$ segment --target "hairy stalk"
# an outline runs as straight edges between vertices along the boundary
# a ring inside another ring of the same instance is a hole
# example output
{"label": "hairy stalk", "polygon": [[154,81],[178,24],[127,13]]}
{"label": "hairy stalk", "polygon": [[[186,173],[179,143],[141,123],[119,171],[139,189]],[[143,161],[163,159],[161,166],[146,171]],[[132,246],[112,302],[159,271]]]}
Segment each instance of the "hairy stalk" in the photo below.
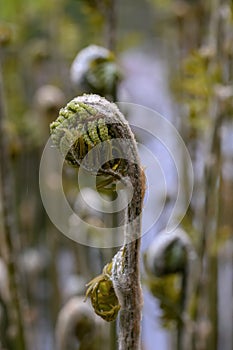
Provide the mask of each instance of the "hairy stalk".
{"label": "hairy stalk", "polygon": [[[117,305],[110,309],[109,300],[115,300],[111,287],[112,282],[121,307],[119,325],[119,350],[140,350],[140,330],[142,299],[139,271],[139,262],[142,204],[145,190],[144,175],[140,163],[134,136],[127,122],[116,106],[116,105],[97,95],[83,95],[72,100],[61,111],[56,121],[51,124],[51,130],[53,142],[65,156],[66,160],[74,166],[84,166],[86,170],[97,175],[112,177],[112,182],[120,181],[124,184],[126,189],[133,188],[132,199],[125,210],[126,216],[124,227],[124,245],[113,259],[111,271],[109,272],[109,266],[104,268],[102,275],[90,282],[87,294],[92,297],[92,303],[97,314],[108,321],[113,321],[116,315],[115,311],[119,309]],[[95,145],[101,147],[101,151],[96,150],[94,156],[89,152],[96,149]],[[110,294],[106,294],[106,287]]]}
{"label": "hairy stalk", "polygon": [[[4,247],[2,247],[5,257],[7,268],[9,281],[10,301],[9,310],[10,308],[11,320],[12,326],[16,332],[15,341],[15,349],[22,350],[26,349],[24,330],[22,307],[18,287],[19,280],[18,279],[18,274],[15,260],[16,252],[15,244],[19,236],[17,231],[13,206],[14,199],[13,198],[13,183],[7,141],[4,128],[5,118],[6,120],[3,92],[3,84],[2,73],[0,72],[0,178],[3,214],[4,231],[3,229],[4,238],[0,241],[4,243]],[[1,70],[1,62],[0,63],[0,70]]]}
{"label": "hairy stalk", "polygon": [[133,186],[134,190],[132,201],[129,203],[126,214],[126,225],[124,246],[116,255],[113,260],[113,284],[121,306],[119,320],[119,350],[140,349],[140,326],[141,320],[142,298],[139,269],[140,238],[141,226],[141,215],[145,184],[144,183],[144,175],[139,165],[139,161],[136,149],[136,145],[133,137],[132,147],[133,147],[132,151],[135,161],[136,162],[130,165],[128,175]]}
{"label": "hairy stalk", "polygon": [[125,126],[125,128],[119,131],[119,137],[123,139],[130,139],[128,154],[130,161],[127,174],[130,182],[134,191],[132,199],[126,210],[124,241],[124,245],[121,249],[115,256],[113,260],[112,278],[115,291],[121,306],[119,318],[119,350],[138,350],[141,348],[140,339],[140,332],[142,301],[142,295],[140,281],[139,265],[140,253],[141,216],[145,186],[145,180],[143,171],[140,165],[140,161],[138,156],[136,143],[133,135],[129,127]]}

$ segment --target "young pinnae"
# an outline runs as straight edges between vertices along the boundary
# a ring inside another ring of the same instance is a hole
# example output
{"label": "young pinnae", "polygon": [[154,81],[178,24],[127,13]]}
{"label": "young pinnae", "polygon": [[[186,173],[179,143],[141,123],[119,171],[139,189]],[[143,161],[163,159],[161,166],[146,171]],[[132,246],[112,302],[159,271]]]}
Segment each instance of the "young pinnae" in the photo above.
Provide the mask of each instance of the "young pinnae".
{"label": "young pinnae", "polygon": [[108,128],[106,124],[105,123],[104,119],[100,118],[100,120],[99,118],[97,122],[98,124],[98,129],[100,137],[102,141],[106,141],[110,139],[109,133],[108,132]]}
{"label": "young pinnae", "polygon": [[88,122],[87,127],[88,132],[89,136],[89,137],[93,142],[95,145],[101,142],[101,141],[98,134],[97,127],[97,122],[95,121],[90,121],[92,122]]}

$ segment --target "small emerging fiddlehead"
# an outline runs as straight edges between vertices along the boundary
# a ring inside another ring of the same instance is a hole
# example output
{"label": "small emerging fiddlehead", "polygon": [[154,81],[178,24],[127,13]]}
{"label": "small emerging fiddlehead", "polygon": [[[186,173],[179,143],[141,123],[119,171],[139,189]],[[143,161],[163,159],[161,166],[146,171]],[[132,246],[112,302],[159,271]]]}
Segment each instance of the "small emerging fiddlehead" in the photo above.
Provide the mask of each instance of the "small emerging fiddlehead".
{"label": "small emerging fiddlehead", "polygon": [[[183,344],[187,337],[187,333],[184,323],[188,324],[188,319],[193,303],[193,298],[189,297],[193,294],[193,278],[195,281],[195,271],[194,264],[196,257],[192,242],[187,233],[180,228],[178,228],[170,234],[163,231],[156,237],[148,249],[144,257],[144,262],[147,274],[148,274],[147,283],[151,292],[159,301],[162,312],[161,319],[164,326],[169,327],[174,326],[174,321],[177,327],[177,340],[178,348],[188,348]],[[190,323],[187,327],[192,331]]]}
{"label": "small emerging fiddlehead", "polygon": [[80,297],[73,297],[63,306],[59,313],[57,318],[55,335],[56,341],[56,350],[75,349],[98,349],[97,345],[98,343],[97,326],[96,321],[91,309],[88,305],[83,303],[83,299]]}
{"label": "small emerging fiddlehead", "polygon": [[118,312],[120,308],[119,302],[114,290],[112,281],[111,277],[112,273],[112,262],[104,267],[102,274],[90,281],[87,285],[88,288],[86,294],[86,299],[89,295],[91,298],[92,305],[97,315],[98,315],[108,322],[115,320],[117,316]]}
{"label": "small emerging fiddlehead", "polygon": [[112,100],[116,100],[116,94],[117,86],[121,79],[122,75],[113,53],[107,49],[103,47],[95,45],[90,45],[79,52],[72,64],[70,72],[71,72],[71,79],[75,87],[79,89],[82,92],[99,94],[111,99]]}

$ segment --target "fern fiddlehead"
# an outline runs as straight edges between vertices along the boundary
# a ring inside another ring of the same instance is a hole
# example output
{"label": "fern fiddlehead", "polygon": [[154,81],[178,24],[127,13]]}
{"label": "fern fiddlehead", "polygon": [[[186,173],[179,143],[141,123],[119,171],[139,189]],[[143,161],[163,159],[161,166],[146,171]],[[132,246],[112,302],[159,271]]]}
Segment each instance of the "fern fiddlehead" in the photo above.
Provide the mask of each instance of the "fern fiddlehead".
{"label": "fern fiddlehead", "polygon": [[[139,273],[139,259],[142,205],[145,188],[145,180],[138,154],[135,138],[127,122],[115,104],[109,102],[104,98],[97,95],[83,95],[72,100],[65,108],[61,109],[59,116],[56,121],[51,124],[51,133],[53,141],[70,164],[78,167],[82,166],[89,172],[110,177],[115,181],[119,180],[126,185],[130,182],[133,189],[132,199],[126,209],[124,244],[123,248],[117,253],[112,262],[111,276],[104,271],[102,277],[90,285],[87,294],[92,295],[92,302],[99,313],[99,301],[96,297],[98,289],[102,287],[108,274],[107,282],[112,282],[115,294],[119,301],[121,307],[119,325],[119,350],[133,349],[138,350],[140,346],[140,329],[142,300]],[[119,310],[117,301],[113,313]],[[111,284],[108,284],[107,289],[112,292]],[[106,289],[102,292],[103,298]]]}
{"label": "fern fiddlehead", "polygon": [[117,85],[122,80],[122,74],[120,69],[116,61],[114,54],[109,50],[104,47],[99,46],[95,45],[89,45],[89,46],[80,51],[72,63],[70,71],[71,79],[75,88],[82,92],[90,93],[94,93],[105,96],[109,99],[116,100]]}

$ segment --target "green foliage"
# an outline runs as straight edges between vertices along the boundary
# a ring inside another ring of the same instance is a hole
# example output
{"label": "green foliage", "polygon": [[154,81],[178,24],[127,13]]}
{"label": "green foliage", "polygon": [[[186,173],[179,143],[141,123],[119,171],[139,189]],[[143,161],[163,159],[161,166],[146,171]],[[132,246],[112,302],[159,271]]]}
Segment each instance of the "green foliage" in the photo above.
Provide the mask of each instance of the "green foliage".
{"label": "green foliage", "polygon": [[165,10],[167,11],[171,9],[171,6],[173,1],[171,0],[149,0],[150,3],[154,6],[156,7],[154,8],[161,10]]}
{"label": "green foliage", "polygon": [[214,95],[214,90],[215,86],[220,80],[220,69],[217,63],[210,67],[210,63],[208,55],[214,55],[214,52],[206,50],[192,51],[183,61],[181,65],[181,75],[174,80],[172,85],[173,91],[178,100],[182,103],[185,109],[188,120],[187,120],[190,126],[200,131],[205,129],[209,124],[211,119],[209,105],[211,99]]}
{"label": "green foliage", "polygon": [[[64,9],[67,14],[72,21],[79,24],[80,28],[85,28],[85,35],[81,37],[81,46],[87,46],[90,42],[101,43],[100,36],[99,34],[102,32],[104,24],[105,19],[105,15],[101,11],[97,5],[94,4],[98,2],[94,2],[90,1],[82,0],[68,0],[70,1],[65,1],[64,5]],[[97,3],[105,3],[101,1]]]}
{"label": "green foliage", "polygon": [[[89,22],[89,13],[85,13],[85,9],[88,4],[84,1],[70,0],[48,1],[42,0],[38,1],[26,0],[20,1],[10,0],[0,2],[0,11],[1,15],[0,30],[0,40],[5,46],[2,55],[4,78],[9,119],[8,120],[8,131],[14,130],[12,137],[13,140],[16,135],[20,142],[25,143],[25,128],[28,122],[28,117],[29,113],[34,120],[34,124],[38,122],[34,116],[38,114],[34,110],[33,100],[34,94],[38,88],[45,84],[54,84],[70,94],[68,87],[70,83],[69,77],[66,73],[69,65],[79,49],[93,41],[98,43],[102,37],[102,33],[99,26],[99,21],[91,23]],[[95,17],[101,16],[101,21],[104,22],[103,16],[94,11],[90,16]],[[34,137],[30,139],[29,142],[33,142]],[[26,134],[30,134],[29,129]],[[12,45],[6,45],[8,43]]]}

